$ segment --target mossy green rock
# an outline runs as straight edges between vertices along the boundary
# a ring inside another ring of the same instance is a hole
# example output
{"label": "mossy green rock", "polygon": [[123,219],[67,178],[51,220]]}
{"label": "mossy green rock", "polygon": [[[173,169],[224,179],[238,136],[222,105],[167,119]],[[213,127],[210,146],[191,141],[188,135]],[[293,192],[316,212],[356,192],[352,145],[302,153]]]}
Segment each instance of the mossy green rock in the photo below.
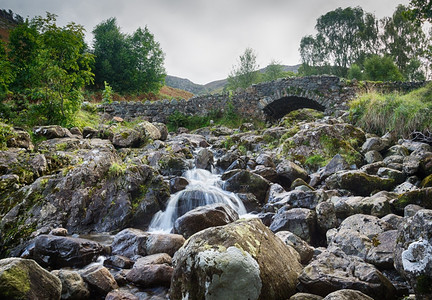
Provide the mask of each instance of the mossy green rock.
{"label": "mossy green rock", "polygon": [[386,178],[382,178],[374,175],[370,175],[361,171],[356,170],[354,171],[343,171],[335,173],[326,180],[326,184],[327,188],[332,189],[343,189],[351,191],[353,194],[363,196],[368,196],[374,191],[391,190],[397,185],[393,179]]}
{"label": "mossy green rock", "polygon": [[264,299],[268,300],[277,299],[288,299],[295,291],[298,275],[301,270],[297,252],[292,248],[286,245],[278,238],[258,219],[242,220],[223,226],[206,229],[197,233],[190,237],[182,248],[174,255],[174,264],[175,268],[171,283],[170,294],[170,299],[174,300],[181,299]]}
{"label": "mossy green rock", "polygon": [[426,188],[410,191],[400,195],[399,196],[393,203],[395,207],[398,211],[403,212],[403,210],[407,205],[412,204],[420,205],[421,206],[428,209],[432,209],[432,187],[428,187],[430,188]]}
{"label": "mossy green rock", "polygon": [[0,260],[0,299],[60,299],[62,287],[60,279],[46,271],[33,260],[17,258],[8,258]]}
{"label": "mossy green rock", "polygon": [[428,176],[422,180],[421,185],[422,188],[427,188],[432,187],[432,174]]}

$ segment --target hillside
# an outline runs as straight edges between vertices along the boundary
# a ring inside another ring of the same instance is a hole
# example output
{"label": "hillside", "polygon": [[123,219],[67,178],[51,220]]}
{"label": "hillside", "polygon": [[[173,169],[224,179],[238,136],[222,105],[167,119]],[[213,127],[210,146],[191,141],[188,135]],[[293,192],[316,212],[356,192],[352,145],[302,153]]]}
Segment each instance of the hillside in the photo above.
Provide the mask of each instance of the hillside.
{"label": "hillside", "polygon": [[9,41],[9,34],[10,30],[20,23],[24,22],[23,21],[23,19],[20,15],[15,14],[10,10],[8,11],[4,9],[0,9],[0,40],[7,42]]}
{"label": "hillside", "polygon": [[[196,95],[200,95],[212,93],[221,92],[227,83],[227,79],[217,80],[218,81],[213,81],[204,85],[197,84],[185,78],[180,78],[175,76],[167,75],[165,81],[167,86],[187,91]],[[290,71],[291,72],[297,73],[300,65],[296,65],[292,66],[284,65],[282,69],[286,72]],[[263,68],[258,71],[264,73],[267,68]]]}

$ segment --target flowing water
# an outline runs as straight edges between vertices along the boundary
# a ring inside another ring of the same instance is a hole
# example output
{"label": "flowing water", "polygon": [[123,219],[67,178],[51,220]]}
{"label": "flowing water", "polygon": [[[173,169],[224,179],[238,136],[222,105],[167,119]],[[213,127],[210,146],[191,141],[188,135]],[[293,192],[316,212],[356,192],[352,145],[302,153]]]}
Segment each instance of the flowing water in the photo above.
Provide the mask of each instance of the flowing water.
{"label": "flowing water", "polygon": [[233,193],[225,191],[221,188],[222,182],[219,175],[215,174],[203,169],[194,169],[186,171],[185,176],[190,182],[185,189],[172,195],[168,203],[165,211],[159,211],[153,218],[148,231],[170,232],[172,229],[177,218],[181,216],[185,213],[197,207],[217,203],[225,203],[231,207],[240,215],[246,214],[246,210],[241,200]]}

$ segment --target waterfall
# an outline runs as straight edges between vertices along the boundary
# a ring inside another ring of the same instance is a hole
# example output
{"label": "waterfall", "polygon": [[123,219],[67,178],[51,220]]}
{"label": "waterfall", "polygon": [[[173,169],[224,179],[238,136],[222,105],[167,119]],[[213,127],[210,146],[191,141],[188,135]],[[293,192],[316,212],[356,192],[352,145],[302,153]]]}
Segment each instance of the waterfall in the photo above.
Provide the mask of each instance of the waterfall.
{"label": "waterfall", "polygon": [[156,213],[151,222],[149,227],[149,231],[153,231],[170,232],[172,229],[177,218],[189,211],[197,207],[217,203],[225,203],[231,207],[240,215],[246,214],[246,210],[241,200],[233,193],[225,191],[221,188],[221,183],[220,176],[203,169],[194,169],[186,171],[185,176],[190,182],[185,189],[174,194],[170,198],[165,211]]}

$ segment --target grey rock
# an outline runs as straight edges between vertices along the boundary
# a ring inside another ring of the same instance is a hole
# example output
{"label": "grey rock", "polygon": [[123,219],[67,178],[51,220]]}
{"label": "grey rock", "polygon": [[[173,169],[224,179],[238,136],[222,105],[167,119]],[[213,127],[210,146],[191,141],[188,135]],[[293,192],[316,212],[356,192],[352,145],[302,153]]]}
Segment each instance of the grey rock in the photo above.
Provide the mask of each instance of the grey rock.
{"label": "grey rock", "polygon": [[366,152],[364,156],[365,156],[365,161],[369,164],[375,163],[383,160],[383,158],[379,151],[373,150]]}
{"label": "grey rock", "polygon": [[303,208],[295,208],[291,209],[285,206],[276,213],[270,226],[270,230],[274,232],[283,231],[289,231],[295,234],[310,244],[314,245],[319,242],[319,236],[317,230],[316,215],[315,211],[309,209]]}
{"label": "grey rock", "polygon": [[326,296],[323,300],[372,300],[374,299],[357,290],[349,289],[344,289],[342,290],[336,291],[331,293]]}
{"label": "grey rock", "polygon": [[300,260],[302,264],[306,264],[312,259],[314,252],[314,248],[312,247],[307,243],[299,237],[293,233],[288,231],[280,231],[276,233],[276,236],[280,238],[285,244],[292,247],[298,252],[300,256]]}
{"label": "grey rock", "polygon": [[75,300],[86,299],[90,299],[90,292],[87,285],[77,271],[63,269],[59,270],[55,270],[50,273],[56,276],[61,280],[62,288],[61,299]]}
{"label": "grey rock", "polygon": [[62,288],[62,284],[59,278],[45,270],[33,260],[18,258],[6,258],[0,260],[0,298],[5,299],[60,299]]}
{"label": "grey rock", "polygon": [[104,296],[111,291],[119,287],[114,278],[111,274],[108,269],[100,265],[91,265],[80,271],[81,276],[88,285],[91,293],[93,299],[94,298]]}
{"label": "grey rock", "polygon": [[202,148],[198,153],[195,159],[195,164],[196,168],[211,170],[211,168],[213,164],[213,152],[206,148]]}
{"label": "grey rock", "polygon": [[232,208],[226,204],[216,203],[218,204],[214,204],[203,206],[198,207],[186,213],[180,217],[175,221],[174,228],[176,232],[182,235],[186,238],[188,238],[195,233],[207,228],[212,227],[225,225],[230,223],[236,221],[239,217],[236,211]]}
{"label": "grey rock", "polygon": [[326,296],[331,293],[343,289],[355,289],[375,299],[394,299],[396,290],[389,280],[379,271],[373,265],[366,263],[360,258],[346,254],[338,248],[331,247],[317,256],[302,272],[299,277],[299,290],[323,296]]}
{"label": "grey rock", "polygon": [[131,271],[127,275],[127,280],[139,286],[145,287],[149,287],[164,286],[169,287],[174,269],[170,266],[163,264],[139,264],[138,266],[134,266]]}

